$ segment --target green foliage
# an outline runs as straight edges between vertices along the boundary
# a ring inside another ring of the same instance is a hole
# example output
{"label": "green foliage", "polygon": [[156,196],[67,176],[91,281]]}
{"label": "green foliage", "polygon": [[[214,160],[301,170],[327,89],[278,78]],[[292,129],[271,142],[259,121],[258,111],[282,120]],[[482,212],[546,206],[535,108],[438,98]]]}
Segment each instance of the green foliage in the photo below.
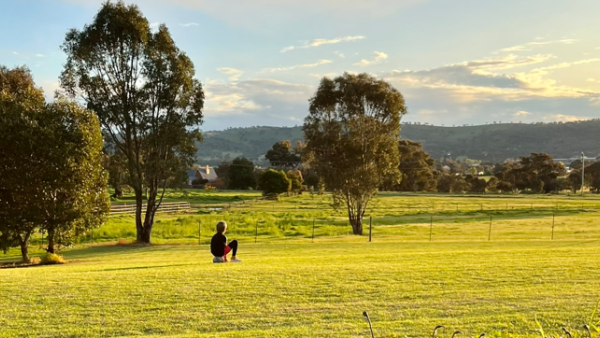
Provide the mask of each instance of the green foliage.
{"label": "green foliage", "polygon": [[5,249],[18,243],[21,247],[23,262],[29,261],[27,246],[34,229],[39,228],[48,231],[49,244],[48,251],[53,252],[55,240],[66,245],[89,229],[103,224],[110,205],[106,191],[107,178],[102,166],[102,137],[98,121],[95,115],[74,103],[61,99],[51,104],[45,104],[41,90],[35,88],[29,72],[24,69],[9,70],[0,67],[0,144],[11,144],[11,147],[0,147],[0,216],[1,246]]}
{"label": "green foliage", "polygon": [[300,170],[289,170],[286,175],[288,179],[289,179],[291,184],[291,188],[290,191],[297,192],[301,192],[304,181],[302,173]]}
{"label": "green foliage", "polygon": [[589,184],[591,190],[596,193],[600,193],[600,162],[595,162],[585,168],[585,175],[587,184]]}
{"label": "green foliage", "polygon": [[286,169],[292,168],[296,168],[301,163],[300,150],[302,147],[300,143],[295,149],[293,149],[290,141],[281,141],[274,144],[271,150],[266,153],[266,157],[269,161],[272,167]]}
{"label": "green foliage", "polygon": [[286,175],[283,171],[276,171],[271,169],[261,174],[259,181],[259,186],[263,191],[263,195],[276,194],[280,194],[291,191],[292,186],[292,181]]}
{"label": "green foliage", "polygon": [[[166,26],[161,24],[155,33],[151,30],[149,22],[135,5],[126,5],[121,1],[116,3],[105,2],[92,22],[80,30],[74,29],[68,32],[62,48],[67,56],[65,67],[61,75],[61,84],[66,93],[87,103],[87,107],[96,113],[105,133],[109,135],[113,145],[127,157],[128,183],[136,194],[137,213],[136,220],[137,242],[150,243],[155,212],[162,198],[159,194],[168,186],[179,180],[181,172],[193,164],[196,147],[194,142],[201,141],[201,135],[198,127],[203,121],[204,92],[199,81],[194,79],[195,70],[192,62],[175,44]],[[147,195],[145,217],[142,221],[142,198]]]}
{"label": "green foliage", "polygon": [[[542,192],[547,193],[560,191],[561,187],[558,181],[558,177],[566,175],[566,169],[563,163],[555,163],[553,159],[550,155],[542,153],[533,153],[528,157],[520,157],[517,163],[508,162],[503,165],[501,171],[495,175],[500,181],[509,182],[513,189],[528,190],[538,193]],[[503,184],[503,188],[508,188],[508,185]]]}
{"label": "green foliage", "polygon": [[401,116],[407,112],[402,95],[388,83],[366,74],[353,75],[346,73],[334,79],[323,78],[317,91],[310,101],[309,115],[305,120],[303,129],[306,142],[305,152],[310,160],[310,164],[323,179],[328,188],[334,192],[334,202],[341,201],[348,213],[349,219],[355,234],[362,234],[362,220],[370,201],[374,197],[386,178],[398,175],[399,156],[398,149]]}
{"label": "green foliage", "polygon": [[244,190],[255,189],[257,185],[256,177],[254,173],[255,169],[253,162],[246,158],[236,158],[231,164],[228,171],[228,188],[236,190]]}
{"label": "green foliage", "polygon": [[435,162],[422,148],[422,143],[414,142],[407,140],[400,140],[399,145],[400,160],[399,169],[401,174],[400,183],[396,186],[394,190],[403,191],[434,191],[438,182],[434,179],[433,167]]}
{"label": "green foliage", "polygon": [[46,218],[42,226],[48,233],[49,239],[48,251],[53,253],[55,240],[59,245],[69,245],[76,238],[105,222],[110,205],[106,189],[107,175],[102,166],[103,139],[97,117],[93,113],[82,108],[76,104],[61,99],[56,102],[48,105],[43,124],[45,145],[40,146],[46,161],[53,164],[37,172],[43,176],[44,195],[38,197],[37,202],[42,205]]}
{"label": "green foliage", "polygon": [[40,204],[33,202],[44,193],[43,176],[39,171],[45,169],[42,165],[49,165],[44,159],[40,146],[44,146],[42,118],[45,112],[45,104],[42,90],[35,87],[32,76],[27,68],[21,68],[9,69],[2,66],[0,70],[0,146],[0,193],[0,246],[5,252],[9,247],[21,245],[22,260],[26,263],[30,260],[27,249],[30,237],[35,228],[44,222],[43,211]]}

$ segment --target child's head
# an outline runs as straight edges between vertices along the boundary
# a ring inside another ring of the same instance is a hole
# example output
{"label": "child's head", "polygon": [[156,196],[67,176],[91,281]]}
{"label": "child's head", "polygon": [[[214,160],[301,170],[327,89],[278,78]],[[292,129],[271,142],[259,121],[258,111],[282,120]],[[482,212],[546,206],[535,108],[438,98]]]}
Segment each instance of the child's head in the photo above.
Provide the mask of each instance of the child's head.
{"label": "child's head", "polygon": [[216,228],[218,233],[225,233],[227,229],[227,225],[226,222],[222,221],[220,221],[219,223],[218,221]]}

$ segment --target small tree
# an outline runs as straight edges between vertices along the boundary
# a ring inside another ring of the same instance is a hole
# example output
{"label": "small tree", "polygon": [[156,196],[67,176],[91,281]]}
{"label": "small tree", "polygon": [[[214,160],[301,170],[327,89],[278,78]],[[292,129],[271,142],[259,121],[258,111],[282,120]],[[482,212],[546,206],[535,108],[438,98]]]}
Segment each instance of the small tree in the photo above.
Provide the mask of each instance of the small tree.
{"label": "small tree", "polygon": [[276,194],[280,194],[284,193],[289,192],[292,186],[292,183],[285,173],[282,171],[276,171],[271,169],[261,174],[259,181],[259,186],[263,191],[264,195]]}
{"label": "small tree", "polygon": [[252,161],[244,157],[240,158],[237,158],[232,162],[228,173],[229,189],[242,190],[255,189],[257,184],[254,172],[255,167]]}
{"label": "small tree", "polygon": [[302,185],[304,181],[303,178],[301,171],[297,170],[291,170],[287,172],[287,178],[290,180],[291,184],[291,191],[294,192],[298,192],[302,190]]}
{"label": "small tree", "polygon": [[492,193],[497,193],[498,191],[498,186],[499,180],[495,177],[491,177],[487,182],[486,186],[487,184],[486,190]]}
{"label": "small tree", "polygon": [[370,201],[377,193],[385,178],[398,174],[399,157],[398,148],[401,116],[407,113],[402,95],[388,83],[366,74],[353,75],[347,73],[334,79],[323,78],[317,91],[310,101],[309,115],[305,120],[303,129],[306,142],[306,152],[311,161],[311,165],[323,179],[328,188],[333,191],[334,205],[344,205],[354,234],[361,235],[363,231],[362,221]]}
{"label": "small tree", "polygon": [[45,192],[37,199],[44,211],[45,219],[43,227],[48,233],[48,252],[55,253],[55,244],[68,245],[72,243],[73,239],[83,234],[90,229],[98,227],[105,222],[110,206],[106,189],[108,176],[102,165],[103,140],[98,120],[94,113],[83,109],[75,103],[59,100],[58,102],[48,105],[43,116],[44,134],[44,144],[39,146],[46,164],[40,173]]}

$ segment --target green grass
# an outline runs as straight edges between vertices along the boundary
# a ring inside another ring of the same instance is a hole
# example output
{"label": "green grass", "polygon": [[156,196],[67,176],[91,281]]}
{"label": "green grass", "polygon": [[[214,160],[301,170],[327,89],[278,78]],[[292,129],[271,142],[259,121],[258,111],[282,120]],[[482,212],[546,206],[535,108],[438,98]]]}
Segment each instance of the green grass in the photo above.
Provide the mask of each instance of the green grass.
{"label": "green grass", "polygon": [[[368,227],[369,217],[373,218],[373,235],[377,240],[400,241],[422,241],[431,239],[437,241],[477,241],[490,239],[497,240],[545,240],[552,238],[552,227],[554,223],[554,238],[558,240],[575,240],[600,238],[600,228],[595,226],[600,220],[600,198],[594,195],[583,198],[578,196],[502,195],[454,195],[383,193],[374,200],[365,219],[365,231]],[[153,233],[153,243],[204,243],[208,241],[218,221],[225,220],[240,238],[251,241],[269,242],[283,240],[310,240],[313,235],[313,223],[315,239],[332,240],[352,233],[344,210],[332,210],[331,197],[306,194],[274,201],[259,201],[260,192],[222,192],[194,190],[185,192],[179,191],[168,192],[166,201],[189,201],[193,208],[193,212],[182,214],[158,214]],[[136,235],[133,216],[110,217],[109,223],[83,236],[80,243],[103,242],[113,242],[119,239],[134,240]],[[41,238],[39,234],[34,237],[34,244],[40,244]],[[490,220],[492,224],[491,237],[489,231]]]}
{"label": "green grass", "polygon": [[599,241],[557,242],[375,243],[354,243],[350,241],[343,243],[302,243],[254,244],[242,242],[239,256],[245,260],[242,264],[213,265],[206,246],[111,246],[72,250],[64,253],[69,265],[1,270],[0,325],[4,337],[368,337],[367,325],[360,316],[365,309],[370,313],[377,337],[400,336],[427,336],[435,325],[442,324],[448,328],[441,336],[448,336],[455,328],[472,337],[484,332],[492,336],[536,336],[535,316],[542,323],[546,332],[557,334],[563,325],[575,332],[590,316],[598,299],[600,287],[600,245]]}
{"label": "green grass", "polygon": [[[111,217],[108,223],[83,237],[79,245],[63,252],[67,265],[0,270],[0,337],[369,337],[368,327],[362,318],[362,311],[369,311],[377,337],[428,336],[438,323],[448,327],[440,336],[447,338],[457,328],[470,338],[482,332],[494,337],[538,336],[536,316],[549,336],[560,335],[563,326],[580,336],[582,324],[588,321],[600,297],[600,201],[599,197],[554,196],[381,194],[374,202],[368,216],[373,216],[373,243],[368,243],[368,236],[351,236],[345,213],[331,209],[329,196],[302,195],[273,202],[256,200],[257,192],[170,192],[171,201],[196,201],[192,213],[159,216],[153,234],[153,246],[109,246],[120,238],[132,240],[136,237],[132,216]],[[228,238],[240,240],[242,264],[214,265],[207,247],[218,219],[229,222]],[[37,233],[31,246],[32,256],[42,256],[41,239]],[[0,263],[19,260],[17,249],[0,258]],[[201,207],[210,205],[223,207],[215,211]],[[492,220],[491,241],[488,241],[490,216]],[[555,239],[550,242],[553,220]],[[313,220],[315,225],[315,238],[312,244]]]}

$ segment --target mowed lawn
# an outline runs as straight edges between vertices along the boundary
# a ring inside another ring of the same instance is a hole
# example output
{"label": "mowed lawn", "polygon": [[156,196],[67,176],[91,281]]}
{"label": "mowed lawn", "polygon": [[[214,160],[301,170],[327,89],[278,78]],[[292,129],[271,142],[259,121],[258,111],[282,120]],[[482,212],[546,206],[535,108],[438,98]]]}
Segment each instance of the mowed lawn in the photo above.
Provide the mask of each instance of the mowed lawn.
{"label": "mowed lawn", "polygon": [[582,325],[590,318],[600,296],[600,242],[595,240],[568,241],[464,242],[410,242],[360,243],[350,240],[333,243],[315,243],[286,241],[266,244],[242,242],[239,257],[245,261],[240,264],[213,264],[207,246],[110,246],[76,249],[65,252],[68,265],[0,270],[0,337],[369,337],[368,326],[361,316],[366,309],[372,317],[376,337],[428,337],[435,325],[446,325],[441,337],[449,337],[455,329],[460,329],[465,337],[474,337],[485,331],[488,336],[537,336],[535,317],[541,322],[547,334],[559,335],[563,326],[580,334]]}

